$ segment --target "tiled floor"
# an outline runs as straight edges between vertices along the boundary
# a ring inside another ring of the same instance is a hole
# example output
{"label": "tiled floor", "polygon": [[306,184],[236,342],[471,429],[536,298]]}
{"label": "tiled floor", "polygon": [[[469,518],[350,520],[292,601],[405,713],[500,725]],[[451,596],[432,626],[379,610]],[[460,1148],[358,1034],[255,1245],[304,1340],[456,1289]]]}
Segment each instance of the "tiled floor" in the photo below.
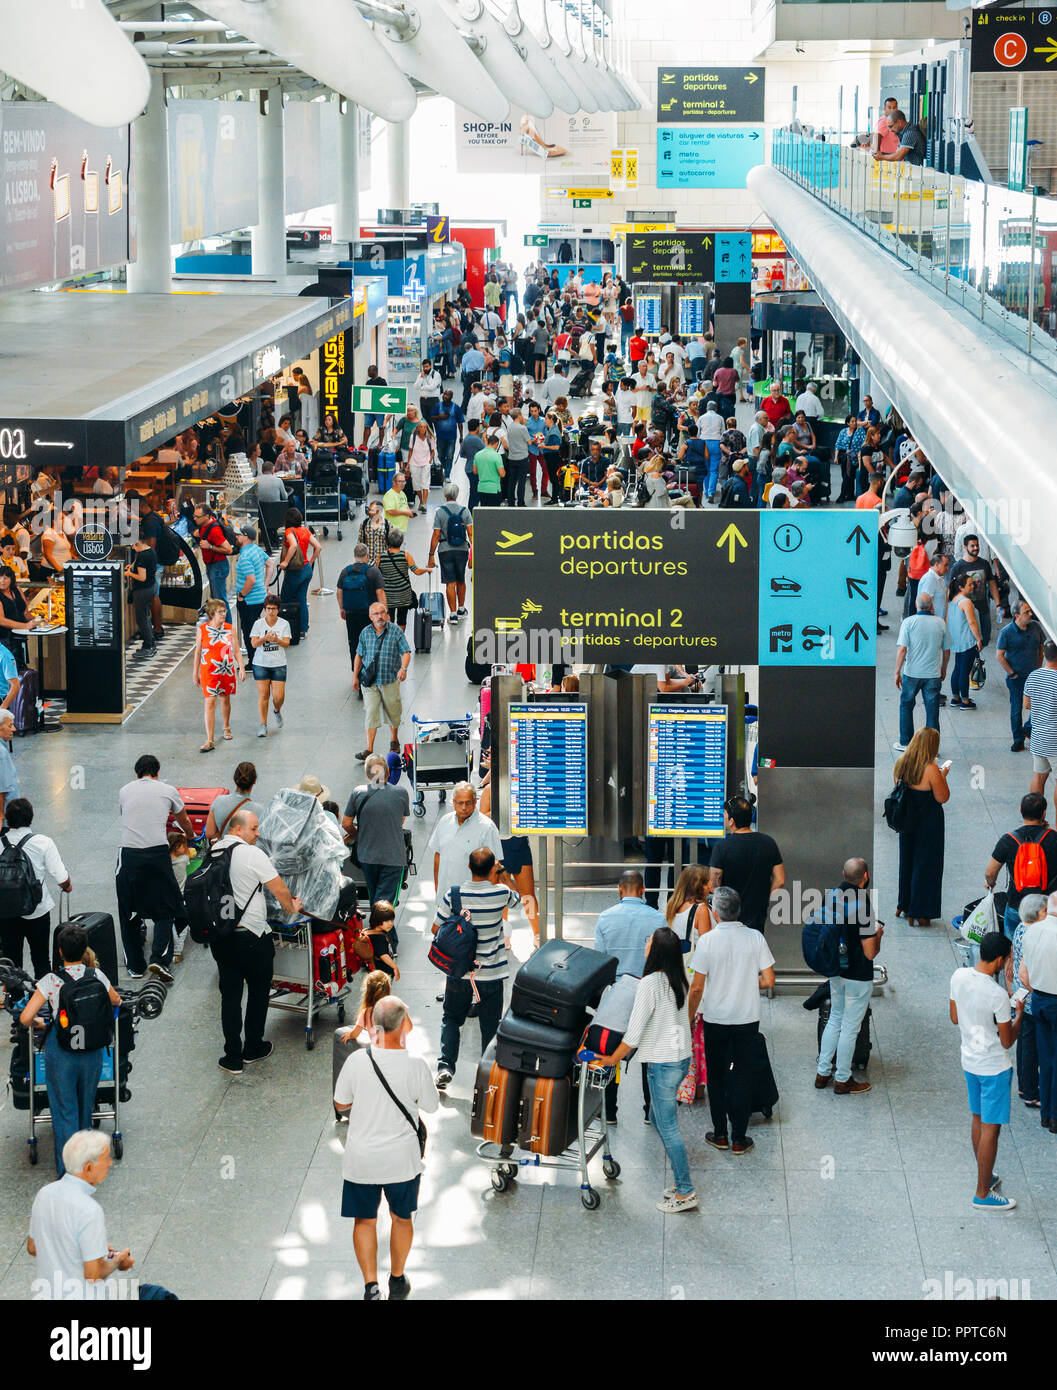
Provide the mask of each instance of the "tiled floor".
{"label": "tiled floor", "polygon": [[[524,1172],[513,1191],[495,1194],[468,1133],[473,1044],[467,1029],[464,1062],[434,1118],[410,1275],[417,1298],[665,1297],[826,1298],[921,1297],[926,1278],[1028,1279],[1033,1298],[1057,1296],[1057,1141],[1040,1131],[1036,1114],[1018,1106],[1000,1147],[999,1170],[1019,1207],[1007,1217],[979,1217],[970,1210],[973,1170],[955,1032],[947,1019],[947,981],[956,961],[947,926],[915,930],[894,918],[895,840],[878,820],[876,863],[890,984],[874,1002],[873,1091],[845,1100],[812,1088],[815,1024],[795,992],[764,1001],[762,1013],[782,1100],[771,1122],[755,1121],[756,1152],[740,1161],[706,1147],[707,1109],[697,1106],[681,1116],[702,1209],[663,1219],[653,1208],[667,1177],[658,1136],[641,1122],[635,1074],[613,1140],[623,1175],[610,1184],[597,1172],[602,1208],[585,1212],[572,1175]],[[233,1081],[220,1072],[219,1002],[210,957],[192,947],[159,1020],[142,1024],[124,1123],[125,1155],[101,1191],[113,1243],[131,1243],[140,1275],[193,1298],[359,1298],[361,1290],[348,1224],[338,1217],[342,1132],[332,1123],[329,1037],[309,1054],[297,1018],[273,1014],[274,1058]],[[140,752],[155,751],[164,776],[181,785],[229,784],[234,764],[255,760],[264,796],[312,771],[343,801],[359,777],[362,709],[351,693],[344,631],[333,597],[311,599],[312,631],[291,656],[286,728],[258,741],[251,691],[241,689],[235,701],[233,743],[201,755],[201,704],[186,661],[122,728],[80,727],[17,745],[23,790],[36,803],[38,828],[55,836],[73,875],[75,910],[115,910],[116,794]],[[944,755],[954,758],[943,900],[947,919],[980,889],[984,864],[999,833],[1014,823],[1029,763],[1008,753],[1005,690],[993,676],[976,714],[941,714]],[[0,1295],[25,1298],[34,1271],[22,1248],[33,1193],[50,1175],[47,1133],[38,1169],[25,1161],[25,1117],[7,1102],[0,1113]],[[402,905],[400,990],[415,1015],[414,1048],[434,1059],[439,1034],[438,976],[424,959],[423,935],[433,902],[421,878]],[[475,706],[463,672],[465,627],[437,632],[430,656],[414,658],[405,699],[407,717]],[[896,728],[893,628],[879,643],[877,761],[887,769]],[[441,809],[430,795],[425,819],[412,822],[420,866],[428,863],[424,845]],[[352,554],[352,529],[326,543],[328,574]],[[427,521],[411,523],[411,549],[424,545]],[[517,954],[528,952],[528,929],[522,922],[514,932]]]}

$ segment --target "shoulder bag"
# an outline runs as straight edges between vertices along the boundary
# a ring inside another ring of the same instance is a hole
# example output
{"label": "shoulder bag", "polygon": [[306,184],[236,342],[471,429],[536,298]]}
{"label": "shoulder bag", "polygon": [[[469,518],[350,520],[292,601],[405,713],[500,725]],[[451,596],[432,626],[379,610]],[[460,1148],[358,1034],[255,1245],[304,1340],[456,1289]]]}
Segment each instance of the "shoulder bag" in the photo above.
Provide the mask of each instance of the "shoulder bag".
{"label": "shoulder bag", "polygon": [[373,1068],[384,1089],[399,1109],[415,1133],[419,1144],[420,1156],[424,1158],[426,1148],[428,1133],[425,1123],[421,1118],[416,1122],[408,1110],[396,1096],[376,1062],[369,1046],[367,1054]]}

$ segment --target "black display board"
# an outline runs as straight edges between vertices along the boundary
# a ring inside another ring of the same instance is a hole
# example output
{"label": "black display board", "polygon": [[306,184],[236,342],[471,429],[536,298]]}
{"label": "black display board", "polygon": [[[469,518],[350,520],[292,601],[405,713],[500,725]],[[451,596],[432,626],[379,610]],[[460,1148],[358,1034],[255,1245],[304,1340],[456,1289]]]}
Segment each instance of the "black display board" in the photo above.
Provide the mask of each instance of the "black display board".
{"label": "black display board", "polygon": [[1053,72],[1057,63],[1057,8],[1006,7],[1000,5],[974,11],[972,17],[971,62],[973,72]]}
{"label": "black display board", "polygon": [[587,834],[587,706],[581,703],[534,703],[511,704],[509,711],[511,834],[558,835]]}
{"label": "black display board", "polygon": [[75,562],[65,566],[67,712],[71,714],[120,716],[124,710],[123,564],[119,561]]}
{"label": "black display board", "polygon": [[765,68],[761,67],[699,67],[662,67],[658,69],[657,121],[664,124],[679,123],[759,123],[764,121]]}
{"label": "black display board", "polygon": [[713,281],[715,273],[715,234],[702,232],[638,233],[632,231],[627,237],[628,278],[632,281]]}

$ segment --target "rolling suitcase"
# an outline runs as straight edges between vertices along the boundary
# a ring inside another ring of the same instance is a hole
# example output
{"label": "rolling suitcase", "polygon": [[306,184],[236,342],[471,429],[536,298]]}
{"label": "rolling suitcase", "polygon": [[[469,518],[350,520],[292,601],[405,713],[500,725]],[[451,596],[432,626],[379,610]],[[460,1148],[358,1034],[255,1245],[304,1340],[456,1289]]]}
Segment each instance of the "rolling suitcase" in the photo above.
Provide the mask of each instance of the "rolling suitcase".
{"label": "rolling suitcase", "polygon": [[[177,787],[177,791],[184,803],[184,808],[196,835],[200,837],[204,832],[210,809],[218,796],[228,793],[229,789],[225,787],[203,788],[185,788]],[[178,828],[171,812],[167,821],[167,831],[172,831]]]}
{"label": "rolling suitcase", "polygon": [[363,470],[360,464],[352,462],[342,465],[339,469],[340,488],[348,502],[361,501],[366,495],[366,488]]}
{"label": "rolling suitcase", "polygon": [[526,1075],[553,1078],[566,1076],[572,1067],[584,1024],[571,1029],[563,1028],[520,1017],[509,1010],[500,1021],[496,1037],[496,1059],[501,1066]]}
{"label": "rolling suitcase", "polygon": [[367,460],[368,482],[377,482],[379,474],[379,464],[381,452],[379,446],[372,446],[367,453]]}
{"label": "rolling suitcase", "polygon": [[586,1008],[597,1006],[606,987],[615,982],[618,962],[616,958],[563,940],[553,940],[544,943],[518,971],[513,982],[511,1012],[523,1019],[541,1022],[554,1028],[574,1030],[579,1038],[586,1023]]}
{"label": "rolling suitcase", "polygon": [[383,451],[379,453],[377,469],[377,482],[379,493],[383,494],[392,488],[393,480],[396,470],[396,454],[392,451]]}
{"label": "rolling suitcase", "polygon": [[[333,1033],[332,1076],[331,1093],[333,1105],[333,1097],[339,1075],[345,1063],[358,1049],[360,1045],[357,1040],[351,1039],[347,1042],[342,1041],[342,1034],[349,1025],[347,1023]],[[347,1114],[340,1114],[335,1107],[334,1113],[336,1119],[347,1121]]]}
{"label": "rolling suitcase", "polygon": [[512,1144],[518,1136],[519,1110],[524,1077],[500,1065],[496,1060],[496,1049],[494,1039],[483,1054],[477,1069],[471,1113],[471,1132],[475,1137],[500,1144]]}
{"label": "rolling suitcase", "polygon": [[301,613],[299,603],[291,603],[287,604],[280,602],[279,616],[288,622],[291,632],[291,646],[299,645],[301,637]]}
{"label": "rolling suitcase", "polygon": [[116,989],[119,969],[118,961],[117,938],[114,920],[110,914],[102,912],[87,912],[73,915],[66,920],[60,920],[53,930],[52,943],[52,964],[54,970],[59,970],[61,963],[57,942],[58,932],[67,925],[82,926],[87,936],[89,946],[95,954],[99,968]]}
{"label": "rolling suitcase", "polygon": [[606,990],[596,1011],[586,1029],[583,1045],[586,1049],[609,1056],[621,1043],[630,1018],[639,981],[638,977],[625,974]]}
{"label": "rolling suitcase", "polygon": [[39,674],[34,668],[25,667],[18,673],[19,687],[11,707],[14,718],[15,732],[20,735],[34,734],[40,731],[42,722],[38,708],[39,688]]}
{"label": "rolling suitcase", "polygon": [[[525,1150],[543,1156],[557,1156],[577,1140],[579,1090],[566,1075],[560,1078],[529,1078],[524,1081],[519,1110],[518,1143]],[[593,1089],[587,1092],[585,1104],[585,1127],[600,1114],[604,1091]]]}
{"label": "rolling suitcase", "polygon": [[[351,983],[357,973],[361,970],[369,971],[374,968],[373,961],[373,950],[370,939],[363,934],[362,920],[357,916],[353,916],[342,930],[346,982]],[[368,955],[360,954],[366,946]]]}
{"label": "rolling suitcase", "polygon": [[431,571],[427,582],[430,586],[418,596],[418,607],[426,610],[433,625],[443,625],[445,618],[445,600],[444,595],[439,589],[435,591],[432,587],[433,570]]}
{"label": "rolling suitcase", "polygon": [[761,1112],[765,1118],[770,1119],[774,1108],[780,1098],[769,1059],[765,1035],[759,1032],[754,1044],[754,1053],[751,1063],[751,1113]]}
{"label": "rolling suitcase", "polygon": [[346,984],[346,971],[343,933],[339,931],[313,934],[311,941],[313,979],[320,993],[329,998],[335,998]]}
{"label": "rolling suitcase", "polygon": [[414,649],[416,653],[430,652],[432,644],[433,626],[429,613],[420,603],[414,610],[413,623],[413,639]]}

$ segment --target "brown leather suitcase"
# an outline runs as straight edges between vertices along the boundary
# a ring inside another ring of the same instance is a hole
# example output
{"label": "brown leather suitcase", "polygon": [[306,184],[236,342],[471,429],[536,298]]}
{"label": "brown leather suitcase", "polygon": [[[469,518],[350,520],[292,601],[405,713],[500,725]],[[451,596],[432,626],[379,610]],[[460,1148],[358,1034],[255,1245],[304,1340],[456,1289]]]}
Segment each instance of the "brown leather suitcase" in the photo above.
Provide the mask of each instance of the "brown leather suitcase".
{"label": "brown leather suitcase", "polygon": [[[518,1142],[522,1149],[541,1155],[554,1157],[576,1142],[578,1127],[577,1111],[579,1092],[569,1076],[558,1078],[524,1077],[520,1108]],[[585,1126],[600,1113],[603,1091],[591,1089],[586,1093]]]}
{"label": "brown leather suitcase", "polygon": [[476,1076],[471,1113],[471,1133],[478,1138],[503,1145],[515,1143],[517,1137],[521,1094],[524,1076],[499,1065],[496,1060],[494,1038],[482,1056]]}

